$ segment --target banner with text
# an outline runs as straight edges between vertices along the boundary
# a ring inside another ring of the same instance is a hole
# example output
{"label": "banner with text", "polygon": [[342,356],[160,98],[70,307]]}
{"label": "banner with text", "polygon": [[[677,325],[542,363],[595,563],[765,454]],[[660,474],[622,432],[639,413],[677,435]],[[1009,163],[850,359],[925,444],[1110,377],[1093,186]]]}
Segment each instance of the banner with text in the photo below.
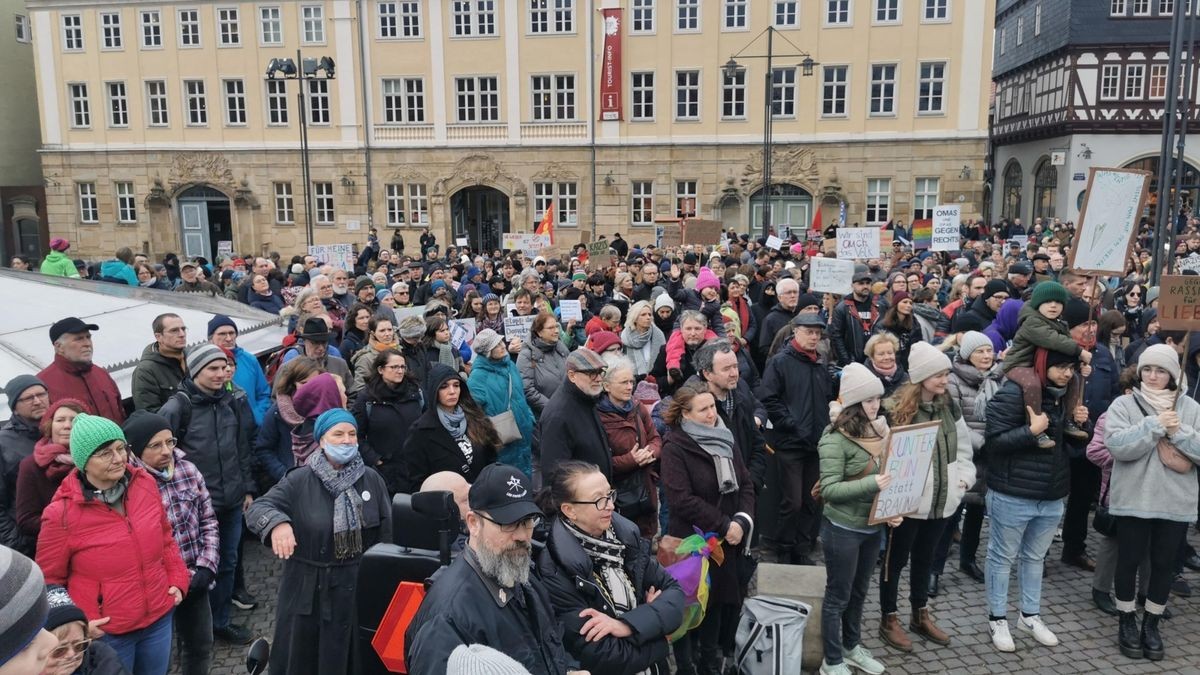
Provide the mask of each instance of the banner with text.
{"label": "banner with text", "polygon": [[914,514],[919,509],[924,488],[936,446],[940,423],[936,421],[892,428],[881,472],[891,475],[892,483],[876,495],[867,523],[874,525],[896,517]]}
{"label": "banner with text", "polygon": [[930,250],[935,251],[956,251],[960,249],[961,231],[961,205],[940,205],[935,207],[932,225],[932,236]]}
{"label": "banner with text", "polygon": [[525,255],[531,258],[540,255],[543,250],[551,247],[550,235],[543,235],[528,233],[515,234],[505,232],[502,236],[502,248],[511,251],[520,251]]}
{"label": "banner with text", "polygon": [[621,8],[602,9],[604,33],[602,60],[600,72],[600,85],[601,121],[618,121],[622,119],[621,91],[622,93],[621,34],[622,25]]}
{"label": "banner with text", "polygon": [[332,265],[346,271],[353,271],[356,260],[353,249],[353,244],[336,244],[314,245],[308,247],[308,254],[316,257],[318,261]]}
{"label": "banner with text", "polygon": [[837,258],[845,260],[878,258],[880,254],[880,229],[875,227],[857,228],[849,228],[839,227],[836,234]]}
{"label": "banner with text", "polygon": [[848,260],[820,257],[810,259],[810,288],[814,291],[845,295],[851,292],[854,269],[856,264],[853,260]]}

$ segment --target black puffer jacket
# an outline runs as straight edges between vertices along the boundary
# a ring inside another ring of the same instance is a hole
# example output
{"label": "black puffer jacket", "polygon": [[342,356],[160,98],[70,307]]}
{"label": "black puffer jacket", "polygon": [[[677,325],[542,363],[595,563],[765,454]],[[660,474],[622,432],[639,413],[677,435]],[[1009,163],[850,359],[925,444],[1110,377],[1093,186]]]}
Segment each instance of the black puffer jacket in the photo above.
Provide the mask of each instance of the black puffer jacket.
{"label": "black puffer jacket", "polygon": [[1063,433],[1064,408],[1061,399],[1044,388],[1042,394],[1042,411],[1049,417],[1049,426],[1045,433],[1057,443],[1053,449],[1040,449],[1030,428],[1021,387],[1013,381],[1006,381],[987,405],[984,451],[988,459],[987,488],[1003,494],[1038,501],[1060,499],[1068,495],[1070,484],[1069,455]]}
{"label": "black puffer jacket", "polygon": [[[471,445],[471,458],[468,460],[463,450],[442,424],[438,416],[437,392],[441,384],[453,377],[461,378],[453,369],[441,364],[434,364],[425,387],[426,411],[411,425],[399,457],[400,461],[398,483],[403,492],[416,492],[429,475],[443,471],[450,471],[461,474],[468,483],[473,483],[483,467],[496,461],[497,448]],[[473,398],[464,380],[461,385],[460,401]],[[470,426],[464,439],[469,440]]]}
{"label": "black puffer jacket", "polygon": [[866,326],[860,317],[853,295],[848,295],[835,307],[830,324],[829,336],[832,349],[836,359],[837,366],[843,367],[851,362],[862,363],[865,359],[864,349],[867,340],[873,332],[880,318],[878,307],[874,302],[869,302],[871,315]]}
{"label": "black puffer jacket", "polygon": [[612,454],[596,406],[597,401],[589,396],[569,381],[564,381],[545,406],[535,429],[535,441],[540,451],[542,475],[550,475],[559,462],[567,460],[580,460],[597,465],[609,480],[613,481]]}
{"label": "black puffer jacket", "polygon": [[789,324],[795,317],[797,312],[785,308],[779,304],[775,304],[761,320],[757,337],[757,349],[764,357],[768,353],[775,336],[781,328]]}
{"label": "black puffer jacket", "polygon": [[807,354],[800,352],[790,340],[779,353],[768,360],[758,394],[766,409],[773,427],[766,432],[766,440],[776,451],[804,451],[815,452],[823,430],[829,423],[828,404],[832,397],[833,383],[826,366],[814,360]]}
{"label": "black puffer jacket", "polygon": [[255,421],[244,391],[236,387],[232,390],[223,390],[213,395],[201,391],[191,379],[185,379],[177,392],[168,399],[159,410],[159,414],[168,420],[181,448],[200,471],[209,490],[214,510],[219,512],[241,506],[245,495],[257,493],[252,471],[254,462],[253,443],[256,433]]}
{"label": "black puffer jacket", "polygon": [[[587,619],[579,614],[588,607],[616,617],[614,611],[597,582],[592,562],[577,539],[557,517],[551,525],[547,545],[538,558],[538,571],[549,593],[554,610],[564,629],[564,646],[580,663],[580,668],[591,672],[618,675],[634,675],[666,660],[669,648],[665,638],[682,623],[685,596],[677,581],[665,571],[650,552],[648,542],[641,538],[637,524],[613,513],[612,529],[614,534],[625,545],[623,566],[640,605],[618,617],[632,629],[633,634],[626,638],[606,637],[596,642],[588,642],[579,632]],[[642,604],[650,586],[660,590],[662,594],[651,604]]]}
{"label": "black puffer jacket", "polygon": [[375,378],[356,397],[353,409],[358,428],[359,448],[365,463],[374,468],[382,475],[391,494],[398,492],[401,486],[400,455],[412,425],[421,415],[423,396],[418,386],[406,378],[399,387],[393,388],[383,382],[381,378]]}

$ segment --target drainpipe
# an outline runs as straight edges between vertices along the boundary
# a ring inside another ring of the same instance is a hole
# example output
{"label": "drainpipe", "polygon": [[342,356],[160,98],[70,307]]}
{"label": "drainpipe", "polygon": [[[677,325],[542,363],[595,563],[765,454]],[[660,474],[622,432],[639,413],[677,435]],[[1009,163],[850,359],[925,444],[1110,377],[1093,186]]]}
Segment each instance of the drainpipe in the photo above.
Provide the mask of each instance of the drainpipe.
{"label": "drainpipe", "polygon": [[362,81],[360,89],[361,105],[363,112],[363,132],[368,230],[374,226],[374,219],[372,152],[372,135],[373,131],[372,116],[368,101],[368,88],[371,84],[371,77],[366,58],[367,24],[363,9],[363,0],[356,0],[356,10],[359,23],[358,42]]}
{"label": "drainpipe", "polygon": [[597,237],[597,171],[596,167],[597,155],[595,138],[596,126],[595,110],[596,90],[595,71],[594,66],[595,48],[594,14],[599,9],[593,9],[588,14],[589,48],[589,61],[587,70],[589,82],[589,131],[591,186],[591,240],[595,241]]}

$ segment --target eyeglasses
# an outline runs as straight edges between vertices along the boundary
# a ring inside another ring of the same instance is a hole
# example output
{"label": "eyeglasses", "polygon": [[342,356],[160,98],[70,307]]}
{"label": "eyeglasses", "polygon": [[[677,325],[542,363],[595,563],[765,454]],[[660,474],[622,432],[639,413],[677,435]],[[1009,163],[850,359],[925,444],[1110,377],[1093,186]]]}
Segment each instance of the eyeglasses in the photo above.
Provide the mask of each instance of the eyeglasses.
{"label": "eyeglasses", "polygon": [[408,370],[406,364],[395,364],[383,366],[383,369],[394,372],[399,372]]}
{"label": "eyeglasses", "polygon": [[614,507],[616,491],[611,489],[607,494],[592,501],[568,501],[567,503],[578,505],[591,504],[599,511],[603,511]]}
{"label": "eyeglasses", "polygon": [[122,444],[110,446],[93,454],[93,457],[100,459],[102,461],[112,461],[115,459],[124,460],[127,456],[128,452],[128,448],[123,442]]}
{"label": "eyeglasses", "polygon": [[177,447],[177,438],[172,437],[163,441],[147,445],[146,450],[161,450],[163,449],[172,450]]}
{"label": "eyeglasses", "polygon": [[45,390],[39,393],[35,393],[20,397],[16,401],[17,404],[32,402],[41,399],[49,400],[49,394]]}
{"label": "eyeglasses", "polygon": [[91,639],[84,639],[78,641],[60,645],[50,652],[50,656],[57,659],[60,659],[68,655],[69,651],[77,655],[86,652],[93,640]]}
{"label": "eyeglasses", "polygon": [[542,516],[538,515],[533,515],[513,523],[507,524],[502,524],[485,514],[477,511],[476,515],[485,520],[492,523],[501,529],[504,533],[511,533],[515,532],[519,529],[535,529],[543,520]]}

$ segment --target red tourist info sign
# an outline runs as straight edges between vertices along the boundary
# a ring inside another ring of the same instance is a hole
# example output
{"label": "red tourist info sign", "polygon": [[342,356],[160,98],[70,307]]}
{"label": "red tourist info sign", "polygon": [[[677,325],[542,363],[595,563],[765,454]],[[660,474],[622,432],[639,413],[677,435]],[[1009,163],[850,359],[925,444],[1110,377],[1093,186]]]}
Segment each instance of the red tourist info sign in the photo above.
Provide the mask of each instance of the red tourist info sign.
{"label": "red tourist info sign", "polygon": [[604,9],[602,22],[604,33],[602,63],[600,74],[600,85],[601,121],[618,121],[622,119],[622,107],[621,96],[622,88],[621,35],[622,21],[620,9]]}

